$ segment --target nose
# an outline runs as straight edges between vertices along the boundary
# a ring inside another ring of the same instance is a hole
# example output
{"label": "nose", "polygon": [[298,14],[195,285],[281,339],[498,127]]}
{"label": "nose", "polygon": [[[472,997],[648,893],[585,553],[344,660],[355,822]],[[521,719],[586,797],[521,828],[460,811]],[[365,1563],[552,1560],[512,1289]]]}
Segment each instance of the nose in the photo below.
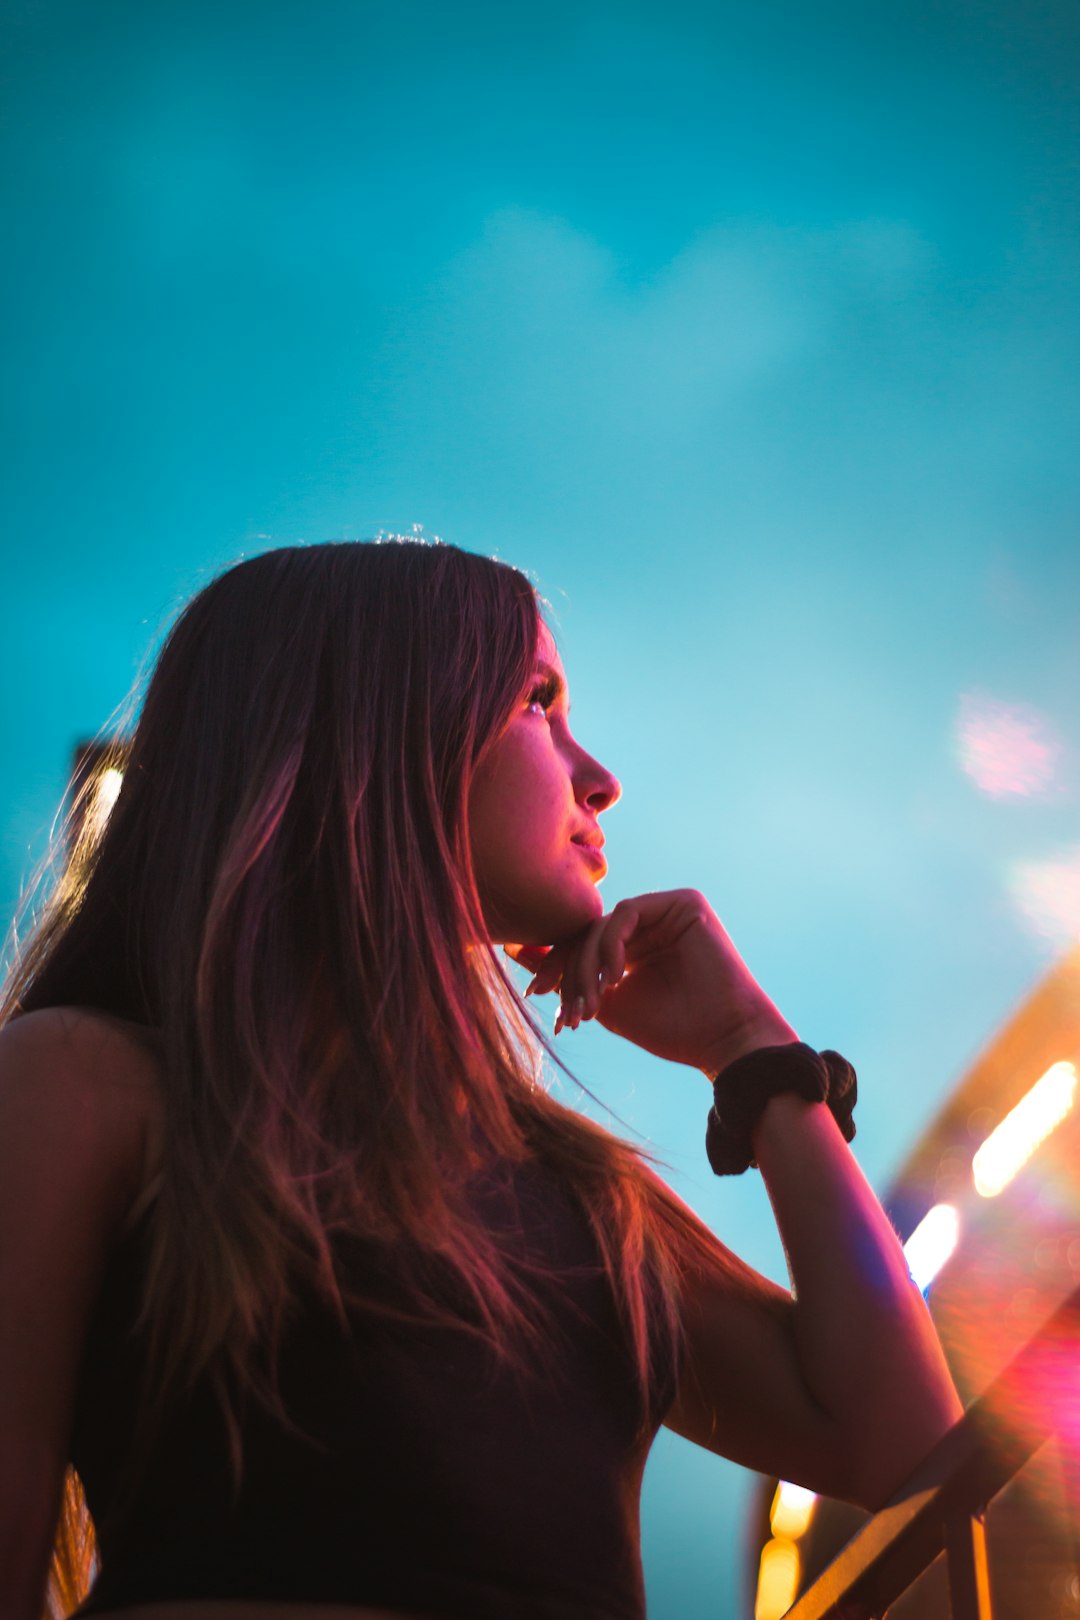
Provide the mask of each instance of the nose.
{"label": "nose", "polygon": [[615,776],[591,756],[584,755],[579,773],[579,801],[594,814],[598,815],[613,806],[621,796],[621,785]]}

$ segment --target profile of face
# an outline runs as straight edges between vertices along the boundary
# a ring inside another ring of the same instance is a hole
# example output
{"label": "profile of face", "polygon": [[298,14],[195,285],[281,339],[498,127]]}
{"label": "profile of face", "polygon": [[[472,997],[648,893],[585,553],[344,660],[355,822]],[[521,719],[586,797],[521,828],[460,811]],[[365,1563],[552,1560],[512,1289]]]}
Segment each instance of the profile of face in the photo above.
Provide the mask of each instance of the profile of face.
{"label": "profile of face", "polygon": [[541,623],[535,677],[506,726],[477,766],[469,800],[469,832],[474,868],[490,936],[495,943],[549,945],[573,936],[604,911],[597,886],[607,869],[598,817],[620,797],[618,780],[579,745],[571,733],[566,679],[551,633]]}

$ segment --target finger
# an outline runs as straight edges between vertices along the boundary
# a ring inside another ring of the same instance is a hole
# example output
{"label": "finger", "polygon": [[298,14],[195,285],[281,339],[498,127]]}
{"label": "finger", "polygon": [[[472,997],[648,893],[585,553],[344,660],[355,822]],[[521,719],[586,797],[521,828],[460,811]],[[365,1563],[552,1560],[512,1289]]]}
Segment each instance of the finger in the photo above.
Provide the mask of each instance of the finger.
{"label": "finger", "polygon": [[605,934],[601,954],[600,986],[602,993],[606,993],[617,986],[626,973],[626,945],[620,929]]}
{"label": "finger", "polygon": [[636,905],[621,901],[608,916],[599,920],[580,943],[573,970],[572,995],[584,1002],[580,1016],[590,1020],[598,1015],[602,999],[607,990],[621,978],[625,970],[625,940],[631,937],[638,925],[640,914]]}
{"label": "finger", "polygon": [[620,902],[608,918],[601,946],[601,991],[605,992],[615,986],[625,974],[627,962],[627,947],[641,925],[641,913],[639,905],[632,902]]}
{"label": "finger", "polygon": [[628,947],[640,933],[640,916],[628,914],[619,920],[619,928],[610,930],[604,942],[605,965],[602,974],[602,991],[596,1018],[604,1028],[613,1028],[613,1020],[618,1023],[620,998],[627,983],[628,961]]}
{"label": "finger", "polygon": [[568,1012],[567,1020],[575,1030],[582,1021],[593,1018],[598,1008],[600,992],[598,982],[601,963],[600,949],[607,919],[601,918],[596,921],[578,941],[572,964],[564,974],[563,1003]]}
{"label": "finger", "polygon": [[526,989],[526,996],[549,994],[561,985],[568,951],[564,945],[547,949],[542,962],[535,971],[533,979]]}
{"label": "finger", "polygon": [[509,944],[504,947],[505,953],[511,960],[535,973],[540,968],[551,953],[551,947],[530,945]]}
{"label": "finger", "polygon": [[565,1026],[576,1030],[584,1015],[582,956],[597,925],[593,924],[564,947],[563,971],[558,987],[560,1005],[555,1027],[556,1034]]}
{"label": "finger", "polygon": [[617,940],[619,923],[613,914],[602,920],[598,927],[581,962],[581,994],[585,1004],[583,1016],[589,1020],[598,1015],[604,994],[613,980],[615,965],[613,942]]}
{"label": "finger", "polygon": [[[553,947],[532,945],[506,944],[503,951],[511,961],[529,971],[533,976],[523,993],[527,997],[539,993],[545,993],[554,986],[548,982],[554,973],[557,983],[557,968],[550,963]],[[541,978],[541,969],[548,969],[546,977]]]}

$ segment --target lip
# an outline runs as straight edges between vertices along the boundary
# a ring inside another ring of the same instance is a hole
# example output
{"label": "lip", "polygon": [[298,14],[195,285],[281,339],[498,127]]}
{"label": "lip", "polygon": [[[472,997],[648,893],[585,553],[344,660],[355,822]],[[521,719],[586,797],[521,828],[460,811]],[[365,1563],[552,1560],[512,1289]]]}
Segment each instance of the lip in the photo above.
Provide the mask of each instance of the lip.
{"label": "lip", "polygon": [[571,842],[578,845],[598,850],[602,849],[605,843],[604,834],[597,828],[595,831],[586,832],[572,837]]}
{"label": "lip", "polygon": [[602,851],[602,839],[598,841],[592,839],[576,838],[571,840],[572,844],[581,852],[586,863],[601,875],[607,871],[608,863]]}

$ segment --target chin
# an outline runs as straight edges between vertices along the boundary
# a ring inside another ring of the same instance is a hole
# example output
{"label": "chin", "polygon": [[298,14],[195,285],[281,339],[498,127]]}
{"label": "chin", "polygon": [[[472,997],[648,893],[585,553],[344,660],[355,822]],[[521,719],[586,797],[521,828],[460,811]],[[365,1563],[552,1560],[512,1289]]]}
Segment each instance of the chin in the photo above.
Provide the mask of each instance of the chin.
{"label": "chin", "polygon": [[512,912],[496,920],[492,930],[492,939],[498,943],[506,942],[523,945],[550,946],[571,939],[603,914],[603,900],[598,890],[591,886],[587,889],[578,889],[572,893],[551,894],[530,898],[530,902],[514,906]]}
{"label": "chin", "polygon": [[571,939],[604,914],[603,899],[596,888],[589,889],[560,899],[558,903],[546,906],[530,919],[530,933],[536,936],[529,943],[552,945]]}

